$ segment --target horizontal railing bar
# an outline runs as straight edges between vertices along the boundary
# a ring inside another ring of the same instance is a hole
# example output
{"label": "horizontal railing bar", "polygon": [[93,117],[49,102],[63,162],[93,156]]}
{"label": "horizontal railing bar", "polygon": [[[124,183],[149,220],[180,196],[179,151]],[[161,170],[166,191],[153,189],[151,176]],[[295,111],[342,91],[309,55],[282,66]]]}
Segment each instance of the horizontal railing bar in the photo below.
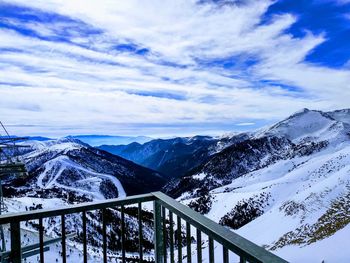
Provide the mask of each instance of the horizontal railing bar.
{"label": "horizontal railing bar", "polygon": [[[25,252],[31,251],[36,249],[40,248],[40,243],[38,243],[36,244],[29,245],[22,247],[21,248],[22,255]],[[62,240],[62,238],[60,237],[56,238],[54,238],[47,240],[43,242],[44,247],[45,247],[51,244],[56,243]],[[0,255],[5,258],[10,256],[11,251],[6,251],[4,252],[0,252]],[[77,236],[74,232],[73,234],[67,234],[66,237],[68,239],[73,238]]]}
{"label": "horizontal railing bar", "polygon": [[274,263],[286,263],[287,261],[269,252],[263,248],[233,232],[195,211],[160,192],[153,192],[152,194],[157,197],[163,207],[164,206],[195,227],[199,229],[213,239],[240,256],[244,256],[249,261],[265,263],[265,262]]}
{"label": "horizontal railing bar", "polygon": [[[37,250],[33,250],[23,253],[22,252],[22,257],[23,259],[36,255],[40,253],[40,249],[35,249]],[[48,247],[44,247],[43,251],[46,252],[50,250],[50,248]]]}
{"label": "horizontal railing bar", "polygon": [[142,194],[123,198],[123,199],[118,198],[105,200],[103,201],[85,203],[73,205],[66,207],[46,209],[35,210],[17,213],[13,213],[5,214],[0,216],[0,224],[7,224],[16,221],[16,222],[21,221],[33,220],[41,218],[51,217],[83,212],[84,211],[96,210],[113,206],[127,205],[134,204],[140,202],[146,202],[155,200],[155,196],[151,194]]}

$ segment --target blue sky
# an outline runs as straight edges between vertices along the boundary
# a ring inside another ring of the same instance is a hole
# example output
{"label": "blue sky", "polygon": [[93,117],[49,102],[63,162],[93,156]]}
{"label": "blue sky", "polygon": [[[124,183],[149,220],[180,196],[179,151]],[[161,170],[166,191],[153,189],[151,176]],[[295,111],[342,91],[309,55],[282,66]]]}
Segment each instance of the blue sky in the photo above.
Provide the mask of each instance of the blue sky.
{"label": "blue sky", "polygon": [[0,118],[9,128],[10,132],[23,135],[65,136],[71,134],[93,134],[162,136],[204,134],[214,134],[255,129],[275,122],[302,108],[330,110],[350,107],[350,0],[307,0],[205,1],[183,0],[77,1],[41,0],[33,1],[13,0],[9,1],[3,0],[0,5]]}

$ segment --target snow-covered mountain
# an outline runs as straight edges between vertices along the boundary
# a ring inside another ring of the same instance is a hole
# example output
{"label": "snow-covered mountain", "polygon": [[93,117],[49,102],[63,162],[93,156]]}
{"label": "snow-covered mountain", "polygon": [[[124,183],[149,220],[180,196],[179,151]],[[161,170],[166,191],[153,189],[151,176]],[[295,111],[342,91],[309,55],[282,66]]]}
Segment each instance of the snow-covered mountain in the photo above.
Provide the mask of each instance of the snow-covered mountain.
{"label": "snow-covered mountain", "polygon": [[166,175],[170,178],[182,176],[203,163],[208,160],[213,153],[220,151],[229,145],[247,138],[247,133],[234,136],[229,135],[218,138],[207,136],[181,137],[166,139],[156,139],[143,144],[136,143],[132,143],[128,145],[103,145],[98,148],[125,158],[141,165],[158,171]]}
{"label": "snow-covered mountain", "polygon": [[306,141],[315,142],[322,140],[325,141],[338,141],[340,142],[347,138],[347,131],[349,131],[350,126],[350,122],[349,118],[350,114],[348,110],[343,110],[331,112],[311,111],[313,110],[304,109],[296,113],[284,120],[263,131],[257,132],[255,136],[260,137],[269,135],[282,136],[290,140],[295,143],[301,143]]}
{"label": "snow-covered mountain", "polygon": [[[174,178],[164,186],[163,190],[185,204],[256,243],[265,247],[291,262],[349,262],[350,254],[348,249],[350,228],[350,110],[324,112],[305,109],[273,125],[255,132],[229,135],[218,138],[197,136],[190,138],[180,138],[165,140],[154,140],[142,145],[136,143],[116,148],[123,156],[148,165],[155,169],[174,169],[183,175],[179,178]],[[56,140],[30,142],[32,149],[23,149],[21,157],[27,164],[30,176],[25,179],[5,180],[5,195],[18,198],[4,198],[10,211],[17,211],[90,200],[106,198],[156,190],[162,186],[165,181],[161,174],[71,138]],[[101,236],[96,227],[88,230],[92,237],[89,244],[89,254],[91,258],[99,256],[96,249],[100,244]],[[137,238],[137,226],[135,212],[132,207],[127,213],[127,222],[131,237]],[[48,228],[47,235],[54,237],[59,233],[59,221],[53,222],[44,222]],[[111,230],[114,236],[119,236],[119,212],[115,211],[110,215],[115,221]],[[73,256],[79,257],[79,236],[69,242]],[[151,221],[147,221],[145,227],[147,234],[144,238],[151,247],[153,235]],[[90,222],[99,221],[99,213],[95,212],[88,215]],[[67,219],[67,229],[79,220],[73,216]],[[28,230],[34,231],[36,226],[28,226]],[[223,253],[219,245],[217,253]],[[56,256],[55,248],[51,249]]]}
{"label": "snow-covered mountain", "polygon": [[166,182],[161,174],[138,165],[122,158],[109,153],[89,146],[76,139],[68,138],[45,141],[28,141],[22,143],[30,146],[29,150],[25,148],[23,153],[20,157],[26,165],[29,175],[24,179],[13,180],[3,181],[5,193],[15,191],[20,194],[22,192],[27,194],[27,191],[33,192],[33,195],[41,197],[62,195],[68,193],[72,196],[86,200],[94,200],[117,197],[123,197],[127,195],[144,193],[157,190]]}
{"label": "snow-covered mountain", "polygon": [[109,145],[124,145],[129,144],[135,142],[140,143],[144,143],[149,141],[153,139],[152,138],[145,136],[122,136],[102,135],[73,135],[68,137],[73,138],[74,138],[84,142],[92,146]]}
{"label": "snow-covered mountain", "polygon": [[106,145],[100,146],[99,148],[120,156],[146,167],[159,171],[171,177],[179,177],[189,170],[207,160],[208,154],[208,148],[214,144],[214,139],[206,136],[195,136],[197,137],[185,138],[159,139],[153,140],[144,144],[134,143],[127,145],[110,146]]}
{"label": "snow-covered mountain", "polygon": [[178,197],[180,201],[201,212],[210,218],[236,231],[243,236],[267,248],[291,262],[350,262],[350,253],[347,247],[350,241],[350,121],[350,110],[328,112],[314,111],[305,109],[266,129],[250,134],[248,139],[233,144],[212,156],[190,174],[168,183],[165,189],[168,193]]}
{"label": "snow-covered mountain", "polygon": [[[29,175],[19,178],[2,178],[4,198],[8,212],[15,212],[62,206],[77,203],[118,197],[155,191],[160,189],[165,183],[164,177],[159,173],[131,162],[122,158],[92,147],[74,138],[64,138],[56,140],[36,141],[36,140],[21,142],[30,148],[21,148],[20,158],[26,165]],[[89,262],[101,262],[102,234],[100,224],[102,217],[101,211],[88,211],[87,216],[87,223]],[[82,262],[82,236],[77,230],[82,229],[81,215],[77,214],[66,215],[66,231],[77,235],[67,240],[69,258],[78,262]],[[110,225],[108,238],[109,242],[110,256],[116,258],[121,256],[116,252],[122,248],[120,242],[121,225],[120,212],[116,210],[107,210],[107,215]],[[128,229],[128,237],[127,252],[132,254],[137,251],[138,233],[137,208],[126,207],[125,213],[126,225]],[[151,248],[153,236],[152,213],[143,210],[144,220],[144,242],[145,256],[147,260],[147,253]],[[37,223],[28,222],[22,225],[22,246],[35,243],[38,241]],[[45,237],[55,238],[60,236],[61,230],[61,223],[59,218],[44,218]],[[52,244],[46,255],[47,262],[54,262],[60,258],[60,244]],[[37,255],[27,259],[26,262],[37,262]],[[10,234],[5,226],[5,234],[7,241]]]}

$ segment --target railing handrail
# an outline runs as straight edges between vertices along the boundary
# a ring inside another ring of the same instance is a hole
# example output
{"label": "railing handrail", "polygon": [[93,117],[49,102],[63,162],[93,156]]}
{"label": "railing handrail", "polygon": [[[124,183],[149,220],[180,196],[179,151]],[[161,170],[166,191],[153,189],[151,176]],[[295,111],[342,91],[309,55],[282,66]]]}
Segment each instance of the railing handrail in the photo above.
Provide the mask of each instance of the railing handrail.
{"label": "railing handrail", "polygon": [[236,253],[245,257],[248,261],[253,260],[254,262],[285,263],[288,262],[261,247],[235,233],[222,226],[208,218],[186,206],[180,203],[168,196],[160,192],[155,192],[151,193],[161,202],[161,205],[165,207],[182,218],[183,219],[229,249]]}
{"label": "railing handrail", "polygon": [[[261,247],[235,233],[220,225],[208,218],[175,200],[161,192],[153,192],[153,193],[138,195],[122,198],[118,198],[95,202],[77,204],[66,207],[46,209],[34,210],[24,212],[0,215],[0,224],[9,224],[19,231],[19,223],[23,221],[41,219],[49,217],[62,216],[69,214],[77,213],[114,207],[154,201],[155,207],[159,211],[154,211],[155,221],[155,225],[161,225],[160,217],[160,206],[162,206],[178,216],[182,219],[225,247],[233,252],[249,261],[255,262],[284,263],[288,262]],[[11,238],[20,238],[18,232],[11,233]],[[12,250],[17,248],[13,246]]]}
{"label": "railing handrail", "polygon": [[7,224],[13,222],[18,222],[43,218],[50,217],[61,216],[61,215],[77,213],[81,212],[101,209],[111,207],[125,205],[135,204],[139,202],[143,202],[154,201],[156,197],[151,193],[145,194],[131,196],[123,198],[117,198],[100,201],[91,202],[72,205],[65,207],[54,208],[34,210],[23,212],[11,213],[0,215],[0,224]]}

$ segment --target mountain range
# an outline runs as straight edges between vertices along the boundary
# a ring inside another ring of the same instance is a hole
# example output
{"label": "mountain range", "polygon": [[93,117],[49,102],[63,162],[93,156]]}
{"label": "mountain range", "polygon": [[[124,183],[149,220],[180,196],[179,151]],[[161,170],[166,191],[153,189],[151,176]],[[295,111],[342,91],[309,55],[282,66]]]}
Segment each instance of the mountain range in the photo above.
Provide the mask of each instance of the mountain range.
{"label": "mountain range", "polygon": [[[275,253],[291,262],[348,262],[350,255],[347,248],[350,231],[350,109],[326,112],[304,109],[275,124],[257,131],[218,137],[200,136],[180,138],[151,140],[142,144],[136,142],[126,145],[105,145],[95,148],[74,138],[42,141],[29,141],[30,149],[23,148],[20,157],[26,164],[29,174],[27,178],[8,178],[4,180],[4,192],[8,206],[12,212],[28,203],[40,203],[45,208],[51,204],[50,198],[54,198],[57,202],[70,203],[150,192],[160,189],[193,209]],[[151,241],[151,235],[144,238]],[[115,234],[119,231],[116,225]],[[92,219],[98,215],[90,215]]]}
{"label": "mountain range", "polygon": [[123,136],[103,135],[71,135],[73,136],[68,136],[68,138],[74,138],[79,140],[92,146],[109,145],[109,144],[116,145],[124,145],[129,144],[133,142],[144,143],[149,141],[153,139],[152,138],[145,136]]}
{"label": "mountain range", "polygon": [[217,138],[206,136],[182,137],[167,139],[157,139],[141,144],[136,142],[126,145],[104,145],[98,146],[98,148],[119,156],[151,169],[157,170],[168,176],[168,178],[177,178],[181,177],[190,171],[208,160],[212,154],[221,150],[227,146],[248,138],[248,134],[240,134],[235,136],[228,136]]}
{"label": "mountain range", "polygon": [[[269,249],[291,262],[348,262],[350,255],[346,248],[350,234],[350,109],[326,112],[304,109],[269,127],[253,132],[237,134],[232,136],[218,138],[208,137],[179,138],[168,140],[154,140],[142,145],[134,143],[126,146],[118,146],[111,148],[115,153],[140,164],[160,170],[171,178],[162,190],[179,201],[204,214],[215,221],[234,230],[251,240]],[[180,172],[174,174],[170,169]],[[190,160],[188,166],[184,160]],[[181,152],[175,149],[186,149]]]}
{"label": "mountain range", "polygon": [[305,109],[268,128],[250,134],[249,139],[233,144],[214,154],[205,162],[190,173],[167,184],[163,190],[179,198],[178,200],[225,226],[235,230],[241,235],[270,250],[291,262],[348,262],[350,254],[346,249],[350,232],[350,110],[344,110],[329,112],[313,111]]}

